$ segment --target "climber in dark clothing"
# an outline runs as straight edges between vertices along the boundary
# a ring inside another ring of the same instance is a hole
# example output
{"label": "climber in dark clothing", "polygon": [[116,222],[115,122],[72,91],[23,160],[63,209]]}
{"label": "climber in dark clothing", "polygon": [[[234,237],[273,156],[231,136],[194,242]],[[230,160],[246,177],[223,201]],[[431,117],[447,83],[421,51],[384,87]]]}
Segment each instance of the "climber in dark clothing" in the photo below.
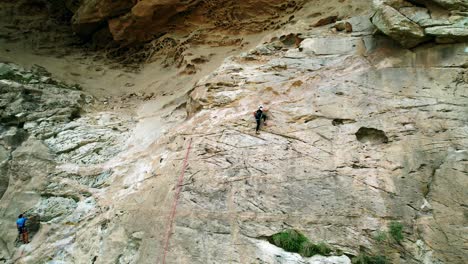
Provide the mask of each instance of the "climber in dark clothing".
{"label": "climber in dark clothing", "polygon": [[20,214],[16,222],[17,228],[22,242],[26,244],[29,243],[28,232],[26,226],[26,224],[27,218],[22,215],[24,214]]}
{"label": "climber in dark clothing", "polygon": [[266,125],[266,121],[267,117],[264,112],[267,110],[261,105],[260,105],[258,109],[253,113],[256,120],[256,124],[257,124],[256,128],[256,132],[258,135],[261,123],[262,118],[265,126]]}

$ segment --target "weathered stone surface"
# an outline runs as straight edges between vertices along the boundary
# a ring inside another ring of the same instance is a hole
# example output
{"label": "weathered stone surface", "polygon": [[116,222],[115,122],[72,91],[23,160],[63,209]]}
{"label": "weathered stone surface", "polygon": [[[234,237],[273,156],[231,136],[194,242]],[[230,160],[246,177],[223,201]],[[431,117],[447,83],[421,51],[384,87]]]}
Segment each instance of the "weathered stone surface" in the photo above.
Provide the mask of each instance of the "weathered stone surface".
{"label": "weathered stone surface", "polygon": [[372,5],[373,3],[374,7],[383,5],[387,5],[397,9],[404,7],[413,7],[413,5],[410,1],[404,0],[372,0]]}
{"label": "weathered stone surface", "polygon": [[7,163],[10,157],[10,151],[9,151],[4,147],[0,145],[0,200],[1,198],[8,187],[9,179],[7,172],[7,168],[8,164]]}
{"label": "weathered stone surface", "polygon": [[455,40],[466,41],[468,40],[468,26],[437,26],[433,27],[429,27],[425,29],[425,33],[428,35],[435,36],[441,38],[446,38]]}
{"label": "weathered stone surface", "polygon": [[468,9],[468,2],[465,0],[429,0],[436,3],[451,10],[460,10],[467,11]]}
{"label": "weathered stone surface", "polygon": [[426,20],[431,18],[429,14],[429,13],[428,9],[419,7],[402,7],[404,8],[400,8],[398,11],[406,17],[414,22],[419,24],[421,21]]}
{"label": "weathered stone surface", "polygon": [[363,47],[363,43],[361,38],[331,37],[327,37],[323,38],[313,38],[305,39],[301,44],[301,49],[305,52],[309,52],[318,55],[333,55],[347,53],[351,54],[356,53]]}
{"label": "weathered stone surface", "polygon": [[305,1],[265,0],[259,1],[244,0],[234,2],[225,0],[210,2],[197,0],[193,1],[168,0],[151,0],[135,1],[131,0],[121,1],[106,1],[84,0],[73,17],[73,27],[76,32],[88,37],[100,28],[108,26],[114,40],[125,43],[131,43],[149,41],[162,34],[172,31],[176,28],[191,27],[195,24],[230,29],[257,32],[267,26],[271,26],[270,21],[276,18],[278,13],[298,9]]}
{"label": "weathered stone surface", "polygon": [[375,27],[372,23],[369,16],[354,16],[344,21],[346,21],[349,22],[352,26],[353,32],[372,32],[375,28]]}
{"label": "weathered stone surface", "polygon": [[[110,98],[101,98],[92,105],[83,104],[87,96],[82,92],[55,84],[52,78],[21,70],[6,70],[8,78],[1,94],[0,162],[7,163],[8,187],[0,201],[0,261],[24,263],[152,263],[166,257],[166,263],[351,263],[350,258],[361,253],[385,255],[389,263],[464,263],[467,255],[465,244],[467,167],[467,102],[466,44],[422,45],[409,51],[382,35],[373,35],[362,12],[356,20],[363,23],[362,29],[349,34],[310,26],[310,18],[318,4],[313,1],[314,9],[297,12],[286,30],[275,35],[288,37],[263,37],[259,46],[240,55],[227,57],[217,69],[200,79],[190,91],[171,86],[162,91],[154,91],[154,101],[144,105],[144,96],[135,94],[139,108],[120,113],[118,107],[125,100],[120,97],[113,107]],[[337,256],[315,256],[308,258],[284,251],[269,243],[266,238],[286,229],[297,229],[315,243],[324,242],[334,249]],[[13,224],[17,215],[25,211],[42,217],[30,245],[14,244],[17,234]],[[252,112],[260,103],[267,107],[267,123],[257,135]],[[389,223],[394,221],[403,224],[403,240],[398,244],[388,235]],[[148,76],[138,74],[128,93],[142,85],[152,90],[152,84],[161,80],[152,73],[140,84],[136,79]],[[319,1],[324,5],[348,6],[337,1]],[[186,156],[188,164],[184,175],[182,171]],[[408,1],[392,1],[407,7]],[[288,5],[270,10],[286,10]],[[298,45],[294,36],[304,40]],[[168,100],[168,92],[176,94]],[[20,136],[23,129],[28,137]],[[351,9],[340,10],[348,14]]]}
{"label": "weathered stone surface", "polygon": [[116,17],[126,13],[132,8],[136,1],[130,0],[119,1],[105,0],[106,1],[98,0],[83,0],[73,17],[72,22],[74,31],[81,35],[87,36],[93,33],[101,26],[106,23],[108,19]]}
{"label": "weathered stone surface", "polygon": [[258,241],[255,245],[258,251],[257,253],[258,259],[261,263],[270,263],[287,264],[291,263],[318,264],[351,264],[351,260],[346,256],[338,256],[326,257],[317,255],[309,258],[302,258],[299,254],[295,253],[286,252],[282,249],[275,246],[265,241]]}
{"label": "weathered stone surface", "polygon": [[[82,93],[73,87],[69,87],[60,83],[49,83],[50,79],[43,79],[44,83],[32,72],[22,72],[12,67],[11,72],[0,75],[0,96],[2,100],[0,102],[0,117],[3,125],[13,126],[30,122],[46,122],[61,123],[69,121],[79,114],[80,105],[83,105],[83,97]],[[33,134],[35,129],[30,129]],[[4,67],[10,67],[5,64]]]}
{"label": "weathered stone surface", "polygon": [[125,116],[121,116],[111,113],[101,113],[100,115],[86,116],[68,123],[61,127],[56,127],[55,136],[48,138],[44,141],[49,147],[53,151],[57,154],[57,161],[62,162],[70,162],[82,164],[95,164],[102,163],[114,156],[122,150],[124,146],[116,143],[125,141],[128,136],[126,132],[128,130],[126,126],[130,118]]}
{"label": "weathered stone surface", "polygon": [[447,19],[423,19],[418,22],[419,25],[424,28],[432,26],[442,26],[449,25],[453,24],[449,21],[448,17]]}
{"label": "weathered stone surface", "polygon": [[[377,70],[359,60],[334,57],[335,62],[314,71],[314,79],[306,82],[295,68],[290,69],[288,64],[275,72],[286,79],[271,78],[260,83],[254,81],[263,72],[251,67],[231,73],[228,66],[223,67],[195,89],[192,94],[194,103],[202,106],[202,110],[195,115],[193,123],[202,129],[208,126],[199,122],[211,122],[210,114],[222,109],[224,118],[217,127],[203,133],[214,135],[196,141],[200,148],[200,158],[206,155],[210,176],[194,176],[194,184],[186,187],[184,197],[198,205],[187,203],[181,206],[188,211],[195,206],[201,206],[207,211],[229,210],[233,205],[237,212],[252,212],[239,215],[240,233],[255,237],[267,236],[285,227],[281,221],[289,219],[288,225],[303,230],[306,219],[315,225],[307,233],[321,241],[330,232],[336,237],[340,233],[345,241],[347,232],[339,229],[320,229],[321,217],[308,209],[340,207],[343,214],[357,212],[364,207],[379,216],[396,213],[401,216],[406,215],[411,223],[418,213],[398,206],[403,200],[414,201],[413,208],[424,208],[424,191],[413,193],[421,186],[425,186],[431,174],[421,171],[418,177],[402,176],[420,165],[416,161],[426,163],[443,155],[440,151],[417,147],[424,143],[407,146],[412,139],[428,134],[445,138],[450,135],[430,129],[432,121],[447,118],[439,111],[450,106],[438,106],[437,102],[443,95],[444,86],[429,82],[430,78],[438,78],[438,83],[451,83],[452,90],[456,89],[458,76],[463,72],[463,67],[441,69],[440,65],[447,63],[443,57],[455,62],[459,56],[456,52],[449,55],[441,49],[435,51],[442,57],[435,56],[431,62],[419,60],[424,54],[416,55],[419,65],[425,65],[424,69],[408,68],[414,61],[399,67],[398,63],[407,56],[388,58],[374,62]],[[250,133],[248,105],[273,100],[269,115],[272,119],[259,137]],[[228,91],[232,90],[232,83],[226,83],[213,89],[206,83],[215,83],[219,80],[230,80],[225,75],[231,75],[233,82],[240,80],[255,87],[247,85],[223,107],[216,103]],[[181,219],[177,224],[181,226],[178,232],[179,242],[189,237],[187,229],[196,230],[200,228],[198,224]],[[448,262],[460,263],[463,253],[454,254],[444,255],[443,250],[432,252],[434,261],[439,258],[452,258]],[[376,197],[361,189],[361,184],[372,188],[382,188],[379,193],[389,195],[389,200]],[[326,178],[327,172],[332,172],[336,180],[332,186],[316,186],[322,177]],[[459,133],[462,120],[459,112],[455,117],[451,133]],[[361,127],[375,127],[377,132],[358,136]],[[341,204],[334,188],[339,188],[343,200],[349,201],[358,199],[355,204]],[[197,158],[197,163],[191,163],[189,172],[200,171],[204,167]],[[339,216],[334,214],[333,210],[324,209],[329,219],[340,223]],[[225,159],[211,157],[203,151],[226,153]],[[364,221],[377,225],[364,227],[379,231],[378,219]],[[340,157],[331,164],[323,162],[339,151]],[[299,169],[308,157],[314,160],[308,169]],[[371,241],[353,235],[353,241],[364,245]],[[418,117],[416,123],[406,124],[407,114]],[[360,197],[374,197],[373,202],[367,207]],[[328,187],[336,195],[332,198],[327,196]],[[353,175],[354,185],[346,180],[349,174]],[[204,194],[205,187],[213,190],[211,194]],[[259,223],[260,219],[269,223],[267,227]],[[289,218],[289,214],[296,214],[296,221]],[[450,96],[452,102],[460,102],[458,98]],[[236,158],[238,150],[245,159]],[[357,188],[348,194],[345,188]],[[466,109],[467,105],[463,102],[459,110]],[[397,94],[400,99],[386,98]],[[232,183],[230,190],[225,187],[227,183]],[[309,134],[309,129],[321,135]],[[407,156],[397,158],[402,151]],[[389,176],[393,184],[385,183]],[[232,65],[239,63],[235,61],[225,63]],[[276,164],[275,168],[269,168],[268,164]],[[331,243],[343,244],[339,239]],[[416,99],[410,99],[411,94],[417,95]],[[359,69],[359,76],[355,71],[346,69]],[[183,253],[187,250],[176,247]],[[386,118],[390,114],[398,117]],[[385,124],[380,127],[371,124]],[[397,199],[391,202],[393,194]],[[212,183],[216,178],[220,183]],[[277,227],[272,230],[276,220]],[[238,252],[246,250],[243,246]],[[349,152],[352,148],[356,155]],[[303,43],[311,41],[306,38]]]}
{"label": "weathered stone surface", "polygon": [[[30,238],[37,241],[46,239],[49,225],[75,225],[95,213],[96,201],[90,195],[88,188],[102,188],[111,174],[107,169],[100,167],[87,169],[83,172],[68,168],[59,168],[56,163],[81,164],[97,164],[102,163],[115,156],[124,148],[120,143],[126,139],[128,129],[126,125],[131,118],[125,114],[105,113],[80,116],[81,109],[87,96],[73,86],[69,86],[50,78],[45,70],[37,67],[29,71],[11,64],[0,64],[0,102],[2,106],[0,112],[0,184],[1,209],[0,220],[0,235],[2,243],[0,254],[1,259],[10,259],[11,254],[20,243],[16,241],[17,231],[11,225],[19,214],[24,212],[29,218]],[[57,242],[62,236],[71,237],[77,231],[73,229],[55,234]],[[26,252],[32,248],[25,248]]]}
{"label": "weathered stone surface", "polygon": [[392,7],[385,5],[380,5],[376,13],[372,18],[373,23],[380,31],[394,39],[404,46],[409,48],[413,47],[426,40],[425,36],[424,31],[420,26],[403,15],[396,10]]}
{"label": "weathered stone surface", "polygon": [[34,213],[40,215],[40,220],[44,222],[48,222],[53,220],[59,217],[63,217],[69,215],[74,211],[77,206],[76,202],[73,199],[60,197],[51,197],[42,200],[39,204],[35,206]]}

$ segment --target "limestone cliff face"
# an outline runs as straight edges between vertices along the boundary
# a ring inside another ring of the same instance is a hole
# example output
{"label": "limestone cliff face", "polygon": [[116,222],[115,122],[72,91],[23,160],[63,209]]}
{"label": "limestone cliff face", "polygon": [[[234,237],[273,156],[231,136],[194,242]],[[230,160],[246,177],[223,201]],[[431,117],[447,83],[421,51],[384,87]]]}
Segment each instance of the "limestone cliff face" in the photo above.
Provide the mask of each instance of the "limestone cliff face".
{"label": "limestone cliff face", "polygon": [[[25,69],[12,63],[0,63],[0,263],[162,263],[164,257],[167,263],[352,263],[360,263],[356,255],[382,256],[389,263],[464,263],[468,257],[466,246],[468,167],[468,81],[467,68],[468,48],[463,36],[446,35],[467,20],[463,1],[431,1],[424,7],[420,1],[374,1],[374,9],[368,9],[372,2],[320,1],[306,4],[294,1],[241,1],[232,9],[227,1],[86,1],[66,1],[67,5],[74,13],[74,27],[90,35],[107,22],[117,40],[147,40],[170,25],[187,25],[198,14],[200,21],[209,11],[222,22],[220,10],[236,10],[231,19],[239,24],[215,25],[216,32],[244,27],[243,15],[252,18],[258,11],[258,25],[265,25],[263,19],[282,12],[292,21],[265,35],[255,48],[226,58],[217,69],[200,79],[188,90],[166,89],[177,94],[170,100],[158,90],[150,96],[134,93],[119,101],[97,98],[81,87],[56,80],[43,67]],[[268,238],[287,229],[297,229],[315,243],[324,242],[330,246],[333,256],[303,257],[274,246]],[[15,217],[23,211],[30,217],[31,244],[22,245],[16,240]],[[268,122],[257,136],[252,113],[260,103],[267,108]],[[390,235],[392,222],[402,224],[402,240],[396,240]],[[443,35],[431,35],[427,29],[435,27],[434,20],[444,21]],[[182,184],[178,185],[186,156],[188,161]],[[141,107],[118,108],[129,101]],[[151,103],[157,103],[158,107],[148,112]],[[177,212],[172,219],[175,198]]]}

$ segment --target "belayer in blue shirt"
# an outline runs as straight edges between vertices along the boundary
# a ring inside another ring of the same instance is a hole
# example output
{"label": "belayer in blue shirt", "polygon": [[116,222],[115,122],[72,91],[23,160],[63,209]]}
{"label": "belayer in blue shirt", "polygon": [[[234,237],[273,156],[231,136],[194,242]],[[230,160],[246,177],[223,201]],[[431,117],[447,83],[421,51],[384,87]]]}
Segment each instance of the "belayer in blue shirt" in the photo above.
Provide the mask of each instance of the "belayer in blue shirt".
{"label": "belayer in blue shirt", "polygon": [[22,215],[24,214],[20,214],[17,219],[16,223],[18,230],[20,236],[22,240],[22,242],[26,244],[29,243],[28,234],[27,227],[26,229],[26,224],[27,218]]}

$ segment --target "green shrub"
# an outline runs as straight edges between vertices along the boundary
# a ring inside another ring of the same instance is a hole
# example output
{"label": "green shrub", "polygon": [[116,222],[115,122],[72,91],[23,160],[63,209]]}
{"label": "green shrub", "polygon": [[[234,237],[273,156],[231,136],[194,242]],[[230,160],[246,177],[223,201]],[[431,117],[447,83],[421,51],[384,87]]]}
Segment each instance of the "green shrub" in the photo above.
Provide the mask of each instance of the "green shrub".
{"label": "green shrub", "polygon": [[305,236],[294,230],[287,230],[283,232],[281,232],[276,234],[271,237],[271,242],[277,246],[282,248],[287,251],[291,252],[295,252],[297,253],[301,250],[302,246],[303,243],[308,242],[308,240]]}
{"label": "green shrub", "polygon": [[404,239],[403,232],[403,225],[399,222],[394,221],[389,223],[389,233],[393,239],[399,243],[400,242]]}
{"label": "green shrub", "polygon": [[379,242],[383,242],[387,240],[387,233],[384,231],[378,231],[376,235],[374,237],[375,240]]}
{"label": "green shrub", "polygon": [[324,243],[314,244],[309,241],[305,236],[298,232],[294,230],[287,230],[276,234],[270,237],[269,241],[273,244],[284,249],[289,252],[293,252],[298,253],[305,257],[310,257],[319,254],[324,256],[328,255],[333,251]]}
{"label": "green shrub", "polygon": [[375,256],[364,254],[360,254],[352,259],[352,263],[355,264],[387,264],[389,263],[386,257],[384,256],[379,255]]}
{"label": "green shrub", "polygon": [[325,256],[330,255],[330,254],[332,251],[325,243],[321,242],[316,245],[318,255],[319,254]]}
{"label": "green shrub", "polygon": [[314,244],[310,242],[306,242],[301,245],[301,249],[298,253],[305,257],[310,257],[319,254],[319,255],[328,256],[333,251],[324,243]]}
{"label": "green shrub", "polygon": [[315,255],[318,253],[316,247],[313,243],[309,242],[304,242],[306,243],[303,243],[299,252],[298,253],[303,256],[306,257],[310,257]]}

